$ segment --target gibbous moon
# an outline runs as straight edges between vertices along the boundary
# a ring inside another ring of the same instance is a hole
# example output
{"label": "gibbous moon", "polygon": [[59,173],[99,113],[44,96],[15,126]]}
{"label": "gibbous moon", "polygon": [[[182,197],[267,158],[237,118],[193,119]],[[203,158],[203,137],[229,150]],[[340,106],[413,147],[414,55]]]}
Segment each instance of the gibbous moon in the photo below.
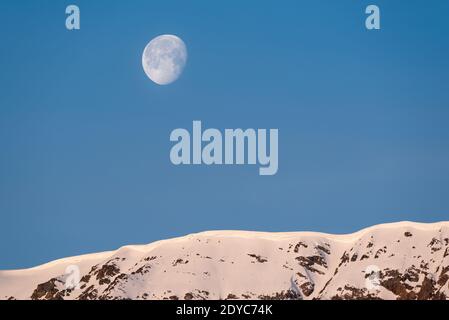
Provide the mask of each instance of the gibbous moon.
{"label": "gibbous moon", "polygon": [[178,37],[174,35],[162,35],[151,40],[145,48],[143,53],[142,60],[143,68],[146,74],[151,80],[160,85],[167,85],[177,80],[182,73],[187,61],[187,51],[185,43]]}

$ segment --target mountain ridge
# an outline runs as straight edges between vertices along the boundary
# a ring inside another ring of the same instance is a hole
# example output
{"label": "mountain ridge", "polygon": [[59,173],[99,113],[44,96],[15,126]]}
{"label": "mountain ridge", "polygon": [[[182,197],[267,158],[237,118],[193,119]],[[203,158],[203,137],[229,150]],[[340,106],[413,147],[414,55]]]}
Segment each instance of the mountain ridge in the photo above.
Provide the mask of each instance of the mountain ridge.
{"label": "mountain ridge", "polygon": [[[128,245],[115,250],[60,259],[28,269],[0,271],[0,299],[330,299],[446,299],[449,295],[449,222],[421,223],[404,221],[368,227],[350,234],[331,234],[315,232],[270,232],[227,230],[206,231],[170,239],[157,241],[146,245]],[[67,279],[74,276],[67,273],[68,266],[78,270],[76,277],[80,284],[76,289],[67,285]]]}

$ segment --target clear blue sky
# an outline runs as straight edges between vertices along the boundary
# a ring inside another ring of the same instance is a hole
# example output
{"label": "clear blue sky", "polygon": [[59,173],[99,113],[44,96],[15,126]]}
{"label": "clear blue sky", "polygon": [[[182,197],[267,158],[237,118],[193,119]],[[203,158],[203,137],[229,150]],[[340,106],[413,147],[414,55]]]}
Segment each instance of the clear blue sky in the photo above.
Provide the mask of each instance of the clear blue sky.
{"label": "clear blue sky", "polygon": [[[205,1],[5,1],[0,2],[0,269],[28,267],[61,257],[113,249],[126,244],[141,243],[212,229],[235,229],[277,231],[311,230],[336,233],[347,233],[372,224],[404,220],[429,222],[449,219],[449,2],[444,0],[423,1]],[[174,167],[169,160],[169,134],[175,128],[192,126],[192,120],[201,120],[204,126],[218,128],[279,128],[279,170],[276,176],[260,177],[256,166]],[[146,77],[141,66],[141,54],[148,41],[159,34],[177,34],[188,46],[189,58],[184,75],[170,86],[157,86]],[[381,7],[381,31],[367,31],[364,26],[365,7],[373,2]],[[81,31],[65,30],[65,7],[73,2],[81,8]]]}

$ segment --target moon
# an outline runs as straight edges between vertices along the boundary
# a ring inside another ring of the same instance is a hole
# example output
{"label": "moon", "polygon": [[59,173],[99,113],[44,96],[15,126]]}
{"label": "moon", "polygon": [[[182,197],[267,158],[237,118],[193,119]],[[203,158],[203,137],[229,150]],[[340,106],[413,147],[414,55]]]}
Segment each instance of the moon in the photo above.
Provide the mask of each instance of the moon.
{"label": "moon", "polygon": [[186,46],[182,39],[174,35],[160,35],[149,42],[143,51],[142,60],[143,69],[148,77],[154,82],[160,85],[167,85],[177,80],[182,73],[186,64],[188,55]]}

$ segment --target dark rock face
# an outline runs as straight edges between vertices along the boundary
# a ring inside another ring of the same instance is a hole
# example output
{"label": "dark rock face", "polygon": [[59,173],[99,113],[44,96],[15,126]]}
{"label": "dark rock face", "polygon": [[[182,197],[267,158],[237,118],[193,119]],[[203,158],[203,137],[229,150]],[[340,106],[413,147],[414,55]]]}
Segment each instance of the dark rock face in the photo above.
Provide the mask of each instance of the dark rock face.
{"label": "dark rock face", "polygon": [[60,283],[62,284],[62,281],[54,278],[46,282],[38,285],[37,287],[32,294],[31,297],[32,300],[61,300],[63,299],[63,295],[61,291],[57,288],[57,284]]}
{"label": "dark rock face", "polygon": [[111,283],[111,278],[120,273],[120,270],[113,262],[109,261],[101,267],[101,268],[94,271],[93,274],[99,282],[100,285],[107,284]]}
{"label": "dark rock face", "polygon": [[344,288],[345,289],[339,288],[342,293],[334,296],[330,299],[335,300],[378,300],[381,298],[378,298],[375,294],[369,293],[367,289],[363,288],[358,288],[346,285]]}
{"label": "dark rock face", "polygon": [[318,268],[322,267],[327,268],[327,266],[326,262],[324,258],[320,256],[308,256],[306,257],[302,256],[298,256],[300,257],[296,257],[296,259],[299,263],[299,265],[305,268],[309,271],[313,273],[317,273],[322,275],[326,274],[323,271]]}
{"label": "dark rock face", "polygon": [[262,263],[269,261],[265,258],[259,255],[253,254],[248,254],[248,256],[249,256],[256,259],[257,262]]}
{"label": "dark rock face", "polygon": [[277,292],[271,295],[260,295],[259,294],[258,299],[263,300],[297,300],[301,299],[301,296],[296,292],[292,290],[287,290],[285,291]]}
{"label": "dark rock face", "polygon": [[311,295],[313,293],[315,286],[313,282],[306,282],[302,284],[301,283],[300,288],[303,294],[307,297]]}

